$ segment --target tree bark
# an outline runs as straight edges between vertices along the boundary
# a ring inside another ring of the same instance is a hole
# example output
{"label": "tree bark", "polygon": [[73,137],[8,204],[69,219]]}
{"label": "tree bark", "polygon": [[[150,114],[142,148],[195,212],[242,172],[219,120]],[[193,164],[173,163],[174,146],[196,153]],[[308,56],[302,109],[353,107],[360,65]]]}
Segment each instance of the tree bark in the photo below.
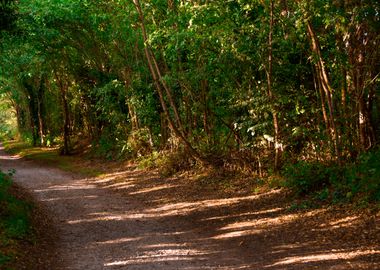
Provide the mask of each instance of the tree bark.
{"label": "tree bark", "polygon": [[44,125],[43,116],[44,112],[43,110],[44,102],[43,104],[44,91],[44,87],[45,79],[46,78],[42,77],[40,83],[40,87],[39,85],[37,104],[38,114],[39,130],[40,144],[43,145],[44,145],[44,135],[45,137],[44,130]]}
{"label": "tree bark", "polygon": [[[366,151],[376,144],[376,136],[371,114],[373,107],[373,101],[375,94],[373,88],[369,87],[372,82],[372,75],[378,61],[379,44],[375,42],[370,42],[379,34],[371,32],[365,22],[355,22],[352,26],[351,32],[347,36],[346,48],[348,52],[350,67],[349,72],[352,78],[352,86],[356,103],[357,126],[359,138],[356,143],[356,148],[360,151]],[[361,2],[354,2],[351,8],[362,8]],[[353,13],[353,17],[358,14]]]}
{"label": "tree bark", "polygon": [[329,137],[330,134],[330,125],[329,120],[327,115],[326,104],[324,93],[319,79],[316,74],[315,68],[313,68],[313,77],[315,90],[318,91],[321,100],[321,104],[322,114],[326,129],[326,132]]}
{"label": "tree bark", "polygon": [[34,87],[33,85],[35,85],[23,80],[23,86],[26,92],[26,93],[28,100],[28,110],[30,119],[29,120],[30,130],[32,134],[32,144],[33,146],[37,146],[39,137],[39,132],[38,127],[39,129],[38,112],[38,103]]}
{"label": "tree bark", "polygon": [[70,153],[69,144],[70,146],[70,122],[69,109],[66,95],[67,89],[67,85],[63,82],[61,77],[55,72],[55,77],[58,83],[60,91],[60,94],[62,105],[64,119],[63,128],[63,144],[64,142],[63,148],[61,152],[61,154],[65,155],[69,155]]}
{"label": "tree bark", "polygon": [[276,111],[274,103],[275,99],[272,88],[273,84],[273,45],[273,39],[274,17],[274,4],[273,0],[270,0],[270,23],[269,27],[268,46],[268,63],[267,78],[268,96],[272,104],[272,115],[273,119],[274,137],[274,148],[275,152],[274,163],[274,171],[277,171],[279,169],[280,161],[281,150],[280,143],[280,137],[279,122],[278,115]]}
{"label": "tree bark", "polygon": [[209,139],[211,136],[211,129],[209,125],[209,117],[208,100],[208,96],[207,91],[208,87],[208,83],[206,79],[202,79],[200,82],[201,91],[201,95],[203,106],[203,122],[204,130],[206,134],[208,137]]}
{"label": "tree bark", "polygon": [[334,109],[332,99],[332,94],[333,90],[329,81],[327,73],[320,49],[320,46],[318,38],[309,20],[307,22],[307,27],[308,35],[310,39],[311,43],[311,49],[313,53],[314,53],[316,57],[315,62],[316,72],[317,78],[324,93],[327,103],[329,110],[328,116],[330,129],[330,133],[331,139],[333,143],[334,148],[335,156],[338,160],[340,159],[339,140],[338,134],[334,117]]}

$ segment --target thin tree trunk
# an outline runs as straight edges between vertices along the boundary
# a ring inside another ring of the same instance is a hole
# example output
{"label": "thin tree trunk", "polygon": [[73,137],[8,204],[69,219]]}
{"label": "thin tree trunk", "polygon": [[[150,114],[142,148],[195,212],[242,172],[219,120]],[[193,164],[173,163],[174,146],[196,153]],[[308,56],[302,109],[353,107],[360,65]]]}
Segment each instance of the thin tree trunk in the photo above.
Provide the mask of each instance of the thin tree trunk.
{"label": "thin tree trunk", "polygon": [[[373,69],[376,65],[377,61],[376,54],[378,50],[378,45],[372,45],[375,47],[370,47],[371,42],[370,41],[372,34],[367,28],[365,23],[359,23],[354,26],[354,33],[349,36],[349,42],[347,42],[347,47],[349,54],[350,63],[352,67],[350,71],[352,78],[357,105],[359,144],[357,144],[357,148],[362,151],[366,151],[375,145],[376,141],[376,137],[371,114],[373,107],[373,100],[375,96],[375,91],[369,85],[373,82],[371,76]],[[361,3],[355,4],[361,6]]]}
{"label": "thin tree trunk", "polygon": [[203,122],[204,130],[208,137],[209,138],[211,137],[211,133],[209,125],[209,118],[208,107],[207,92],[208,84],[206,79],[202,79],[200,83],[201,91],[201,95],[203,106]]}
{"label": "thin tree trunk", "polygon": [[39,131],[40,143],[43,147],[44,143],[44,130],[43,111],[43,105],[44,87],[44,77],[42,77],[40,83],[40,88],[39,86],[37,105],[38,113]]}
{"label": "thin tree trunk", "polygon": [[[177,137],[178,136],[193,157],[205,165],[210,163],[206,160],[197,152],[186,138],[182,128],[181,121],[169,88],[166,84],[162,77],[161,73],[156,60],[148,44],[148,39],[147,32],[145,26],[145,22],[144,17],[139,0],[133,0],[136,9],[139,15],[140,22],[144,43],[145,43],[144,50],[150,72],[152,76],[156,89],[158,93],[160,102],[164,113],[168,121],[170,127]],[[166,94],[169,101],[169,103],[172,107],[176,121],[173,121],[170,115],[169,109],[165,101],[164,94],[164,90]]]}
{"label": "thin tree trunk", "polygon": [[329,120],[327,115],[326,104],[324,93],[319,79],[318,79],[315,71],[313,67],[313,77],[315,90],[318,91],[319,95],[321,99],[321,104],[322,114],[328,137],[330,133],[330,127]]}
{"label": "thin tree trunk", "polygon": [[132,127],[132,131],[135,131],[139,129],[140,128],[140,124],[138,119],[136,111],[134,106],[131,102],[127,102],[129,116],[130,116],[131,123]]}
{"label": "thin tree trunk", "polygon": [[274,103],[275,99],[272,88],[273,84],[272,76],[273,70],[273,38],[274,16],[274,4],[273,0],[270,0],[270,25],[268,41],[268,69],[267,73],[268,95],[270,100],[272,104],[272,112],[274,132],[274,146],[275,152],[274,167],[274,171],[277,171],[279,169],[280,161],[280,156],[281,152],[279,138],[280,135],[278,115],[274,107]]}
{"label": "thin tree trunk", "polygon": [[165,147],[167,143],[168,139],[168,125],[166,116],[162,111],[160,114],[160,132],[161,136],[160,139],[160,145],[163,147]]}
{"label": "thin tree trunk", "polygon": [[333,143],[336,157],[339,161],[340,157],[339,144],[339,139],[335,121],[334,116],[334,111],[332,99],[332,88],[328,78],[327,73],[322,57],[320,49],[319,41],[311,24],[310,21],[307,21],[307,26],[308,34],[310,38],[311,42],[311,47],[312,51],[316,56],[316,65],[315,63],[316,69],[317,77],[319,81],[324,92],[329,110],[329,114],[328,114],[330,129],[331,136]]}
{"label": "thin tree trunk", "polygon": [[29,104],[30,120],[30,124],[32,132],[32,144],[33,146],[37,146],[38,134],[38,119],[36,122],[36,110],[34,102],[34,98],[32,95],[30,98]]}
{"label": "thin tree trunk", "polygon": [[[128,113],[130,118],[132,129],[132,131],[135,131],[139,129],[140,127],[139,119],[138,118],[135,107],[127,98],[126,104],[127,102],[128,109]],[[121,75],[124,81],[124,84],[127,95],[128,93],[128,87],[130,86],[131,82],[130,73],[132,72],[127,68],[125,68],[121,73]]]}
{"label": "thin tree trunk", "polygon": [[171,90],[164,80],[157,62],[155,57],[153,53],[149,47],[149,50],[151,59],[154,64],[154,67],[157,73],[158,82],[162,85],[164,89],[168,99],[170,105],[173,111],[176,123],[178,127],[178,129],[182,134],[182,136],[185,136],[183,127],[178,110],[172,95]]}

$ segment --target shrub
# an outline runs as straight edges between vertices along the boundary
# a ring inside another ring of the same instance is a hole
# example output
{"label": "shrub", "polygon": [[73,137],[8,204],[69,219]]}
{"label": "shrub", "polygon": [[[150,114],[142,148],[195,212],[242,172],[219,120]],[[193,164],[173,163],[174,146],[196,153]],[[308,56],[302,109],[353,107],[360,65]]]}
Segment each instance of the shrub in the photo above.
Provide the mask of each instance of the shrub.
{"label": "shrub", "polygon": [[144,156],[139,159],[139,168],[157,168],[160,174],[165,177],[170,176],[178,172],[186,170],[192,168],[196,165],[196,161],[189,155],[189,153],[182,149],[178,149],[174,152],[163,152],[165,151],[158,152],[154,151],[149,155]]}
{"label": "shrub", "polygon": [[196,163],[196,162],[191,156],[189,153],[182,149],[178,149],[177,151],[168,153],[158,160],[157,164],[161,175],[165,176],[169,176],[173,175],[178,172],[188,170],[194,167]]}
{"label": "shrub", "polygon": [[340,166],[336,164],[324,164],[320,162],[313,162],[301,161],[295,164],[285,166],[283,173],[285,177],[285,186],[293,190],[298,195],[302,195],[315,194],[319,200],[324,200],[331,198],[334,202],[349,201],[355,200],[359,202],[380,202],[380,150],[375,150],[361,155],[355,162]]}
{"label": "shrub", "polygon": [[129,136],[128,135],[127,145],[131,152],[132,152],[133,156],[144,156],[149,154],[152,153],[153,145],[151,134],[148,128],[141,128],[141,129],[131,132]]}
{"label": "shrub", "polygon": [[371,201],[376,201],[380,202],[380,150],[372,151],[364,154],[359,157],[357,163],[352,166],[349,170],[347,176],[348,183],[350,186],[353,195],[357,194],[361,195],[363,199]]}
{"label": "shrub", "polygon": [[333,173],[333,169],[319,162],[312,162],[300,161],[298,163],[286,166],[283,173],[286,179],[285,186],[290,188],[294,190],[298,195],[303,195],[319,191],[330,185],[330,178]]}

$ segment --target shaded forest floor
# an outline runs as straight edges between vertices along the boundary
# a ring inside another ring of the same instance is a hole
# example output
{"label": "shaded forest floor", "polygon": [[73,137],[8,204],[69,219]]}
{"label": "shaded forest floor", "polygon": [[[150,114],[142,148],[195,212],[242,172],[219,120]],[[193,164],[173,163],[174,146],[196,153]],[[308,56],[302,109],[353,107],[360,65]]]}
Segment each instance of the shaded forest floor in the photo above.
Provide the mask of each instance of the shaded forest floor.
{"label": "shaded forest floor", "polygon": [[[2,171],[12,167],[16,169],[15,182],[28,190],[42,209],[36,217],[47,217],[52,226],[48,237],[40,236],[44,240],[39,255],[40,265],[36,269],[77,269],[249,269],[380,269],[380,214],[368,209],[354,210],[348,206],[327,206],[314,209],[290,210],[295,202],[287,191],[279,189],[253,193],[251,185],[242,185],[241,189],[232,188],[228,181],[185,175],[167,178],[160,177],[158,171],[137,170],[132,164],[99,162],[72,157],[56,161],[53,153],[29,150],[24,155],[35,160],[20,159],[2,153],[0,163]],[[46,242],[56,243],[56,250],[46,254],[43,249],[50,245]],[[55,169],[57,166],[70,171],[78,171],[83,174],[76,174]],[[37,227],[45,228],[46,224],[37,222]],[[29,265],[15,269],[34,269]]]}

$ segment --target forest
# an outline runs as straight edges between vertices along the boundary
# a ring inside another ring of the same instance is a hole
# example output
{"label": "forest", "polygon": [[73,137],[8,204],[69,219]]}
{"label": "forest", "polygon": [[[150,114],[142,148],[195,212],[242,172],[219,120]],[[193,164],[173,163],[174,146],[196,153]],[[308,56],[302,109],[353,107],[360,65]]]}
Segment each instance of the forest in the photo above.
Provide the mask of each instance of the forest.
{"label": "forest", "polygon": [[170,166],[170,172],[191,168],[208,167],[262,177],[277,175],[285,177],[284,185],[294,189],[300,195],[317,192],[319,198],[348,201],[380,202],[380,99],[380,2],[376,0],[113,0],[106,1],[89,0],[0,0],[0,131],[2,138],[19,138],[35,146],[58,147],[63,156],[85,151],[110,160],[123,159],[137,160],[156,166]]}

